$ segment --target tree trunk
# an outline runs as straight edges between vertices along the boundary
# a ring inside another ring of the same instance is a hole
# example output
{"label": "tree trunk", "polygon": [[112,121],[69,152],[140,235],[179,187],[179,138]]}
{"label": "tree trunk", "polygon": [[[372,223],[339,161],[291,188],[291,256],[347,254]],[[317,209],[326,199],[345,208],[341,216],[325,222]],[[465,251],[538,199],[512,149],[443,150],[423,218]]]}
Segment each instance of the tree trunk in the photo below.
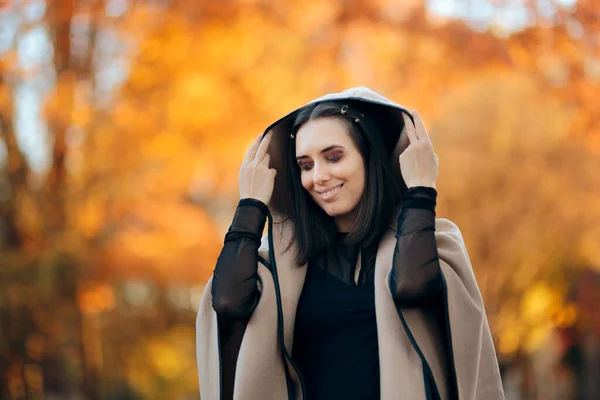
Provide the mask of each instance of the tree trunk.
{"label": "tree trunk", "polygon": [[0,221],[4,221],[4,233],[0,232],[0,249],[5,246],[9,249],[19,249],[23,244],[25,233],[19,225],[18,219],[19,211],[18,207],[19,201],[27,192],[27,184],[26,180],[29,172],[27,163],[18,146],[14,130],[13,121],[14,109],[13,104],[12,91],[8,83],[2,70],[0,68],[0,138],[4,141],[7,152],[7,165],[6,176],[9,189],[0,189],[1,190],[10,190],[10,195],[4,204],[0,203]]}

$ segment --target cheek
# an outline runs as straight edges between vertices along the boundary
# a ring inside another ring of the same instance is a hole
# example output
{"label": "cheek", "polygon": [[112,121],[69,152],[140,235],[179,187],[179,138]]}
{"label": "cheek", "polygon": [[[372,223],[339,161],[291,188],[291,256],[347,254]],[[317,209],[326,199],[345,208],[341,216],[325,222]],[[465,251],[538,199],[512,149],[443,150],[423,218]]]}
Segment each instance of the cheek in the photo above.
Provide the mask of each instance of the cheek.
{"label": "cheek", "polygon": [[364,175],[362,174],[360,170],[353,175],[351,179],[351,183],[352,183],[350,187],[351,189],[352,196],[358,196],[358,197],[362,196],[366,186]]}
{"label": "cheek", "polygon": [[305,190],[310,191],[312,188],[313,182],[312,177],[310,171],[304,171],[302,172],[301,173],[301,183]]}
{"label": "cheek", "polygon": [[361,158],[356,160],[352,160],[352,163],[348,165],[345,170],[345,174],[351,181],[352,179],[353,184],[359,186],[359,187],[364,185],[365,173],[366,173],[364,165]]}

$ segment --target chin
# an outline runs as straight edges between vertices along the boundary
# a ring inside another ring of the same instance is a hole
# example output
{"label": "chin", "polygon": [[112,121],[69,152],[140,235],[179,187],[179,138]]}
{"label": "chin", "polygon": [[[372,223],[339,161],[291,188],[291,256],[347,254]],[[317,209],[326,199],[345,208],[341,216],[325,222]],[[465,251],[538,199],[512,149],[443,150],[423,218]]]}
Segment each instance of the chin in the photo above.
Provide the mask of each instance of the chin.
{"label": "chin", "polygon": [[336,217],[341,216],[347,214],[351,211],[351,208],[343,205],[331,204],[325,204],[320,207],[331,217]]}

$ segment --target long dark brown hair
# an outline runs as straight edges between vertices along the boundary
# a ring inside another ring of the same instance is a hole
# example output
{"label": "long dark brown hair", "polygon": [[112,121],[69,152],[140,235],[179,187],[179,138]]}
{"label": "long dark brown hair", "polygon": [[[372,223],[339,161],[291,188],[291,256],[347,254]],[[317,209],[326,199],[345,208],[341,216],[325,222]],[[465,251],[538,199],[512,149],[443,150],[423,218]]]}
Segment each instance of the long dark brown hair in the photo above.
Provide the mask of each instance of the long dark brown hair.
{"label": "long dark brown hair", "polygon": [[[356,217],[345,241],[365,247],[376,245],[385,231],[393,212],[394,205],[399,203],[401,191],[393,176],[391,166],[391,156],[393,149],[386,149],[380,128],[370,116],[362,112],[358,104],[346,102],[325,102],[308,106],[299,111],[295,118],[292,132],[295,137],[301,127],[309,121],[321,118],[336,118],[343,122],[362,156],[365,167],[365,189],[356,209]],[[285,168],[286,191],[284,197],[284,213],[290,217],[295,227],[295,239],[298,250],[295,260],[301,266],[314,256],[324,251],[336,241],[337,231],[333,218],[317,205],[301,184],[300,169],[296,161],[296,152],[295,139],[290,139],[286,147]],[[344,106],[344,113],[340,112]]]}

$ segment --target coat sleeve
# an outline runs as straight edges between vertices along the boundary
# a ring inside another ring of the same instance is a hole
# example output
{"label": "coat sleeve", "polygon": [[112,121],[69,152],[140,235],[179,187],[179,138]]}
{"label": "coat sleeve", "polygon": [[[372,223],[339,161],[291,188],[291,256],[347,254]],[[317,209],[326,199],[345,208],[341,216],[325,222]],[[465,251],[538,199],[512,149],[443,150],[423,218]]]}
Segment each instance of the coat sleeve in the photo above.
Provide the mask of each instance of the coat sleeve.
{"label": "coat sleeve", "polygon": [[454,223],[446,219],[436,219],[436,237],[443,280],[443,311],[445,318],[445,333],[448,343],[450,371],[457,390],[457,398],[469,400],[483,399],[504,400],[502,383],[499,370],[498,361],[483,301],[461,232]]}

